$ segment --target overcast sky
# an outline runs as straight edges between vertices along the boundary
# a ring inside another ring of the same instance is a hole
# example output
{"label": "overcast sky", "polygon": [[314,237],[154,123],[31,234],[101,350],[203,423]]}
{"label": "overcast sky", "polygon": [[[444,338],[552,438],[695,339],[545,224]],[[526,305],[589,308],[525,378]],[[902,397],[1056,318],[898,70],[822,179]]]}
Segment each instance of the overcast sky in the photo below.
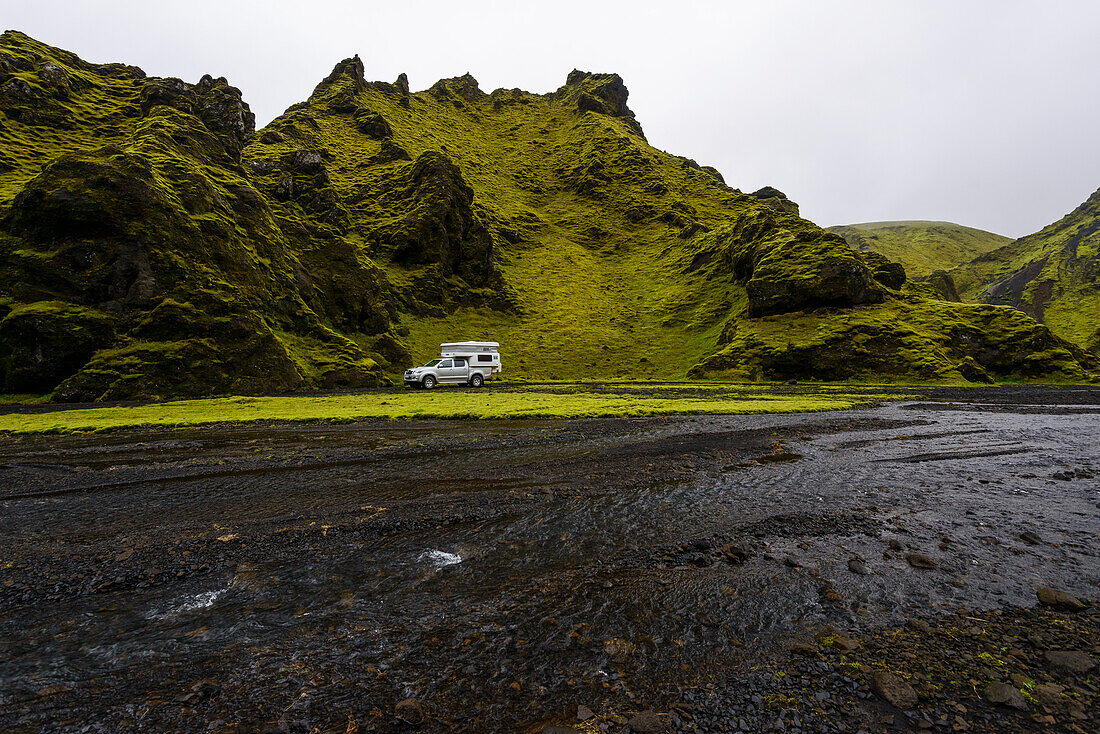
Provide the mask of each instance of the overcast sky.
{"label": "overcast sky", "polygon": [[802,215],[822,225],[896,219],[944,219],[1016,237],[1036,230],[1069,212],[1100,185],[1100,3],[1094,0],[915,0],[655,2],[540,2],[268,0],[264,2],[140,0],[99,1],[0,0],[0,23],[97,62],[120,61],[141,66],[148,74],[195,81],[204,73],[226,77],[243,91],[261,125],[306,96],[338,60],[359,52],[370,79],[392,80],[405,71],[414,89],[428,88],[436,79],[471,72],[486,91],[505,86],[546,93],[560,86],[571,69],[618,72],[630,87],[630,104],[654,146],[718,167],[729,184],[747,191],[773,184],[800,204]]}

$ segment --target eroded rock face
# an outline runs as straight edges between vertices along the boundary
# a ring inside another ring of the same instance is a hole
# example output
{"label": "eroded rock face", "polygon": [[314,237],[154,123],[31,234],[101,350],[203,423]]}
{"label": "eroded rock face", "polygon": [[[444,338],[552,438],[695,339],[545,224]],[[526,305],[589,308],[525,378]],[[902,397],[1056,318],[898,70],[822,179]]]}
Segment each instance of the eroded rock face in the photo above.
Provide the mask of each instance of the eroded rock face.
{"label": "eroded rock face", "polygon": [[9,393],[45,393],[83,367],[96,351],[111,343],[115,334],[114,318],[105,313],[54,301],[40,303],[15,309],[0,322],[0,373],[3,391]]}
{"label": "eroded rock face", "polygon": [[622,79],[618,74],[594,73],[574,69],[568,76],[565,84],[554,93],[554,98],[566,104],[572,104],[580,113],[593,112],[619,118],[625,123],[630,131],[644,139],[644,133],[634,114],[627,105],[629,93]]}

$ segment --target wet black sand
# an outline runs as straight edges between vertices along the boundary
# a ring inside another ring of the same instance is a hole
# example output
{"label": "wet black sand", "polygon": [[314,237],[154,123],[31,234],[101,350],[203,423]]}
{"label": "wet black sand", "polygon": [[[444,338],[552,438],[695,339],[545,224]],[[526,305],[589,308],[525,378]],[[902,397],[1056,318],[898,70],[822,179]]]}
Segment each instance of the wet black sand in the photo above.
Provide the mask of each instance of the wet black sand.
{"label": "wet black sand", "polygon": [[[667,731],[1096,730],[1100,697],[1098,672],[1069,673],[1046,660],[1048,649],[1100,654],[1096,608],[1072,613],[1036,608],[1036,588],[1057,587],[1084,599],[1100,599],[1100,390],[1095,387],[898,390],[899,401],[869,410],[807,415],[508,422],[371,422],[343,425],[220,426],[184,431],[130,431],[90,436],[5,438],[0,446],[0,729],[15,731],[539,731],[548,724],[620,732],[639,711],[653,710]],[[874,669],[888,669],[909,681],[921,698],[904,712],[866,688]],[[1029,692],[1023,711],[984,701],[982,690],[996,680]],[[426,717],[417,727],[395,717],[396,704],[407,698],[406,718]],[[1049,682],[1065,700],[1029,693]],[[575,717],[580,704],[599,715],[581,724]],[[910,555],[927,556],[935,568],[915,568]],[[932,626],[905,627],[915,617]]]}

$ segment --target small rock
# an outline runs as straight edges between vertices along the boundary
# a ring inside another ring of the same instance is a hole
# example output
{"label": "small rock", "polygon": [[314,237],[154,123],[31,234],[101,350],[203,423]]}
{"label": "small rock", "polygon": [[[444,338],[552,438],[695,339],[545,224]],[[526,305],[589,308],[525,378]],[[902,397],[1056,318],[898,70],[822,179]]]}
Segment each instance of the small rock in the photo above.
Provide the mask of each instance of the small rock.
{"label": "small rock", "polygon": [[611,638],[604,643],[603,650],[606,655],[614,662],[626,662],[634,653],[636,649],[636,645],[630,641],[620,638]]}
{"label": "small rock", "polygon": [[1004,705],[1019,710],[1027,710],[1028,706],[1021,692],[1011,685],[1001,682],[994,682],[989,684],[984,688],[982,693],[985,700],[990,703]]}
{"label": "small rock", "polygon": [[1042,543],[1041,537],[1035,533],[1030,531],[1025,531],[1019,535],[1019,539],[1030,545],[1038,545]]}
{"label": "small rock", "polygon": [[867,575],[871,573],[869,567],[861,560],[857,558],[853,558],[848,560],[848,567],[851,572],[861,575]]}
{"label": "small rock", "polygon": [[1079,611],[1085,609],[1088,605],[1067,592],[1047,587],[1037,589],[1036,595],[1039,601],[1042,605],[1051,607],[1065,611]]}
{"label": "small rock", "polygon": [[831,641],[831,645],[836,648],[843,651],[853,651],[859,648],[860,644],[859,641],[842,634],[836,634]]}
{"label": "small rock", "polygon": [[906,559],[911,566],[918,569],[936,569],[939,565],[938,561],[928,556],[917,553],[913,553],[906,556]]}
{"label": "small rock", "polygon": [[1057,708],[1072,702],[1072,700],[1063,695],[1063,687],[1053,684],[1043,684],[1035,685],[1030,692],[1040,704],[1052,708]]}
{"label": "small rock", "polygon": [[890,539],[887,543],[888,549],[895,551],[899,551],[903,550],[903,545],[898,540],[894,539]]}
{"label": "small rock", "polygon": [[919,619],[913,618],[906,621],[906,623],[909,628],[924,634],[930,634],[932,630],[931,626],[926,621]]}
{"label": "small rock", "polygon": [[1044,655],[1047,661],[1052,667],[1064,669],[1079,675],[1087,673],[1097,666],[1097,662],[1090,655],[1079,651],[1061,651],[1047,650]]}
{"label": "small rock", "polygon": [[580,721],[586,721],[595,717],[595,713],[588,707],[583,705],[579,705],[577,711],[576,718]]}
{"label": "small rock", "polygon": [[631,731],[637,734],[658,734],[665,731],[664,725],[653,710],[651,709],[639,713],[628,721],[628,726]]}
{"label": "small rock", "polygon": [[410,724],[422,724],[426,718],[426,713],[424,707],[418,700],[410,698],[402,701],[397,704],[395,708],[395,717]]}
{"label": "small rock", "polygon": [[811,643],[801,642],[794,642],[787,647],[792,654],[808,657],[814,657],[818,655],[819,651],[819,647]]}
{"label": "small rock", "polygon": [[580,730],[569,726],[547,726],[541,730],[541,734],[581,734]]}
{"label": "small rock", "polygon": [[871,676],[870,683],[871,690],[881,698],[897,708],[904,710],[911,710],[917,705],[917,693],[910,685],[897,676],[881,671],[874,671]]}

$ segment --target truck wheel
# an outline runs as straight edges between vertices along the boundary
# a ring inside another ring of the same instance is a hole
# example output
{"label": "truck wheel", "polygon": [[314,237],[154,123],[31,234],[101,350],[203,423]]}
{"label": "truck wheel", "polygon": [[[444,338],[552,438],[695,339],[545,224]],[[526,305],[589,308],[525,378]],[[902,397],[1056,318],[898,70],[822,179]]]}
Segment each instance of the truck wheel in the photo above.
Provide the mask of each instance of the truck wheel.
{"label": "truck wheel", "polygon": [[428,375],[423,378],[422,384],[425,389],[431,389],[435,386],[436,382],[435,377]]}
{"label": "truck wheel", "polygon": [[474,374],[470,380],[470,386],[474,388],[478,388],[482,387],[483,381],[483,377],[479,374]]}

